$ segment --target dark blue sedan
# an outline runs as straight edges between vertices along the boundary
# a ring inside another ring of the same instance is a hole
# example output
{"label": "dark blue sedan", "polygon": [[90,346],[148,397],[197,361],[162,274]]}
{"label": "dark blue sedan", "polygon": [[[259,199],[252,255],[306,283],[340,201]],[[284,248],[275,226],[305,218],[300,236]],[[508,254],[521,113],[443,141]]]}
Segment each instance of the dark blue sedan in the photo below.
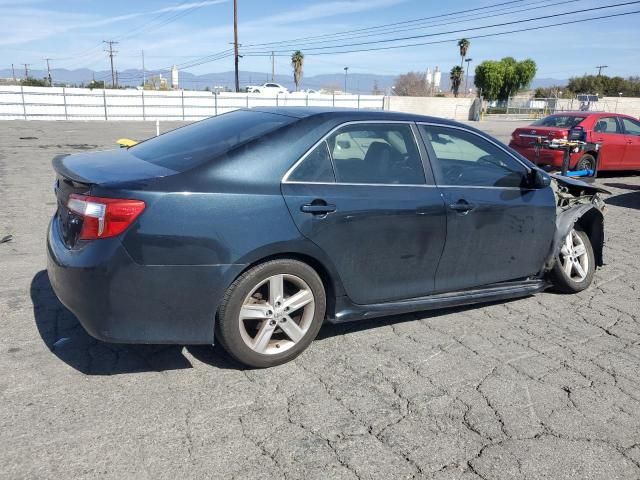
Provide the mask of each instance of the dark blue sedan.
{"label": "dark blue sedan", "polygon": [[108,342],[141,343],[214,344],[214,335],[233,357],[250,366],[265,367],[289,361],[310,345],[324,321],[341,322],[525,296],[551,287],[564,292],[576,292],[590,286],[596,267],[602,265],[603,229],[602,202],[596,188],[577,180],[551,177],[503,144],[471,127],[441,119],[389,112],[324,109],[268,108],[235,111],[181,128],[126,149],[55,157],[57,209],[48,232],[49,277],[58,296],[92,336]]}

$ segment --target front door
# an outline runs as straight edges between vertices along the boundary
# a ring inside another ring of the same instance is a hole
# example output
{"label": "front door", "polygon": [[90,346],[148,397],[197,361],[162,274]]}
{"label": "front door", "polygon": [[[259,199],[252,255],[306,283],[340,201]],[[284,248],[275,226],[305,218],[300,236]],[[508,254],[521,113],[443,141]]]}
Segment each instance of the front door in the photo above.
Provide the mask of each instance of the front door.
{"label": "front door", "polygon": [[627,145],[621,168],[624,170],[633,170],[640,169],[640,122],[634,119],[624,117],[620,117],[624,130]]}
{"label": "front door", "polygon": [[598,117],[595,121],[591,138],[595,142],[601,144],[599,155],[598,168],[604,170],[618,170],[623,168],[623,160],[627,147],[627,143],[622,129],[616,117]]}
{"label": "front door", "polygon": [[496,144],[477,133],[458,127],[427,125],[421,125],[420,129],[428,150],[438,186],[442,193],[447,209],[447,235],[445,247],[437,272],[435,287],[437,292],[452,291],[529,277],[540,272],[549,251],[555,230],[555,200],[551,187],[538,190],[527,188],[529,169]]}
{"label": "front door", "polygon": [[283,181],[282,192],[291,214],[301,233],[320,247],[332,261],[351,300],[360,305],[422,296],[433,292],[436,268],[444,245],[446,225],[444,204],[438,191],[425,173],[421,155],[415,140],[415,125],[399,123],[349,123],[337,129],[311,151]]}

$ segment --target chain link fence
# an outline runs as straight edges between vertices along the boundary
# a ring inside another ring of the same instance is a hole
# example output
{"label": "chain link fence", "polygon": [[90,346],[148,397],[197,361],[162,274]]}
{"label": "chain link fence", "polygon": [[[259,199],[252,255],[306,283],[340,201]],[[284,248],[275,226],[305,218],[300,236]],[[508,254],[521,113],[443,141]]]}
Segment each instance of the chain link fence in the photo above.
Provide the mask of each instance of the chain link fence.
{"label": "chain link fence", "polygon": [[511,98],[507,101],[489,103],[485,110],[487,117],[503,117],[517,119],[537,119],[554,113],[566,111],[614,112],[618,110],[618,102],[609,98],[598,98],[594,96],[579,96],[570,99],[564,98],[534,98],[526,96],[516,96]]}

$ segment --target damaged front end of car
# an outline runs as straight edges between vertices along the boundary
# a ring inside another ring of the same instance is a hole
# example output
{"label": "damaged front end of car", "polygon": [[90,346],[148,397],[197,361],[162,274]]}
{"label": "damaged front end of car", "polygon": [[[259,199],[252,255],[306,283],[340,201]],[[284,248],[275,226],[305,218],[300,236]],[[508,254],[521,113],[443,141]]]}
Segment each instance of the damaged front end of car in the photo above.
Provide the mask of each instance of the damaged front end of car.
{"label": "damaged front end of car", "polygon": [[603,265],[604,229],[604,217],[605,203],[600,194],[611,194],[607,190],[594,186],[577,179],[556,175],[551,175],[552,179],[551,184],[556,200],[556,231],[550,251],[545,264],[545,271],[551,270],[556,262],[563,240],[576,226],[587,234],[592,245],[596,266],[599,267]]}

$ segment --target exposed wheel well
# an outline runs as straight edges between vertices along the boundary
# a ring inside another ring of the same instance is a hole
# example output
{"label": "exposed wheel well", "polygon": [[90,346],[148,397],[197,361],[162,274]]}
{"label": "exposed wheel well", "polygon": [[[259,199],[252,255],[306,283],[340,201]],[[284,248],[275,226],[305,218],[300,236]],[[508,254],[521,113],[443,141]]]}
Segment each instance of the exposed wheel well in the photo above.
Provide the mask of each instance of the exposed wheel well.
{"label": "exposed wheel well", "polygon": [[597,266],[603,266],[604,227],[604,222],[602,213],[598,210],[593,208],[586,212],[583,216],[579,217],[576,222],[576,226],[580,227],[588,236],[593,248],[595,260]]}
{"label": "exposed wheel well", "polygon": [[328,318],[334,315],[335,307],[336,289],[332,278],[327,268],[319,261],[313,257],[305,254],[290,252],[292,253],[282,253],[264,257],[249,264],[235,277],[237,278],[248,270],[260,264],[277,259],[288,259],[297,260],[306,264],[313,268],[320,277],[325,288],[327,305],[326,306],[326,314]]}

